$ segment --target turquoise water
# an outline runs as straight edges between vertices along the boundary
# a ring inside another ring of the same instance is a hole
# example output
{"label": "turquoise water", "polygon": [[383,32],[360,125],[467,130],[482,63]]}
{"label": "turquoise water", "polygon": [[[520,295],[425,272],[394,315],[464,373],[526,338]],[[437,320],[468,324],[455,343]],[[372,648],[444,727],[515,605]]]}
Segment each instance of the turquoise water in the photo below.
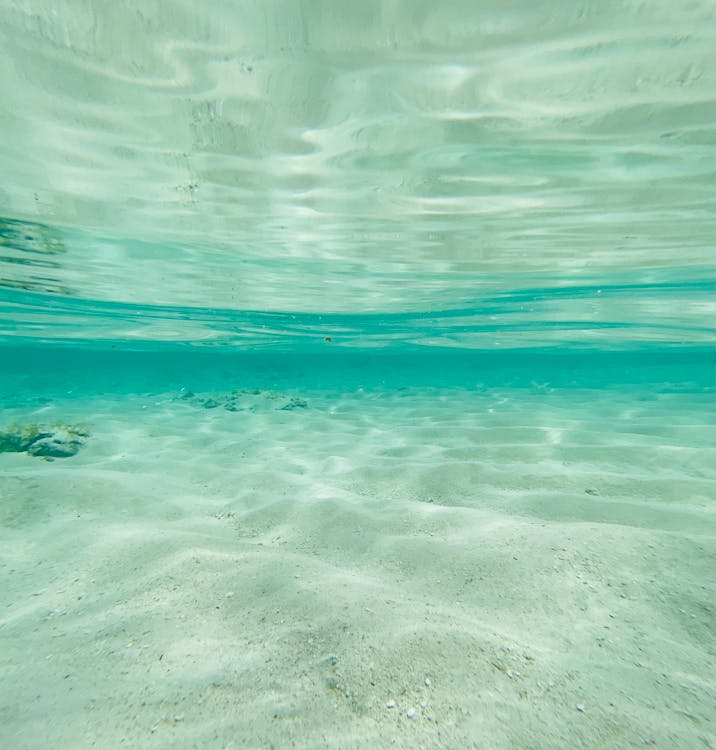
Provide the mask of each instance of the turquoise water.
{"label": "turquoise water", "polygon": [[[570,253],[553,259],[552,273],[524,273],[518,265],[500,274],[482,269],[429,274],[429,265],[440,263],[439,253],[428,263],[420,258],[387,275],[377,268],[335,271],[331,262],[305,264],[279,257],[268,260],[240,259],[242,248],[189,251],[188,247],[112,239],[113,257],[99,263],[108,240],[28,222],[0,219],[3,273],[0,285],[3,316],[2,342],[13,346],[21,343],[146,350],[178,346],[244,351],[320,351],[327,347],[342,350],[431,350],[495,351],[544,348],[604,351],[710,349],[714,335],[714,266],[708,262],[711,248],[704,249],[701,265],[682,266],[677,251],[671,264],[663,260],[653,268],[589,271],[577,280],[561,267],[572,262]],[[147,257],[159,282],[156,287],[148,284],[141,271]],[[210,302],[216,293],[223,306],[192,306],[180,303],[185,298]],[[340,289],[326,294],[329,309],[323,309],[323,293],[308,288],[322,284]],[[470,247],[462,249],[462,264],[469,267]],[[610,251],[616,263],[621,260],[622,248]],[[246,309],[236,306],[244,299],[250,306]],[[253,307],[258,296],[264,308]]]}
{"label": "turquoise water", "polygon": [[8,0],[0,3],[0,742],[3,748],[416,748],[714,748],[716,426],[714,417],[716,22],[712,3],[702,2],[325,2],[283,1],[118,3]]}

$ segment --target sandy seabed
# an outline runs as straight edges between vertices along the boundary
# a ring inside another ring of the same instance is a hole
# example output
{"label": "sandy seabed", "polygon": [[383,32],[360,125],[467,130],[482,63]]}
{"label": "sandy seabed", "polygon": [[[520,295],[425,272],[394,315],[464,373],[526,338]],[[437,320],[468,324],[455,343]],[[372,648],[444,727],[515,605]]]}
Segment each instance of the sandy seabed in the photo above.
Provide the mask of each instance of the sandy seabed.
{"label": "sandy seabed", "polygon": [[77,456],[49,461],[22,453],[0,454],[0,746],[9,750],[56,748],[211,749],[356,748],[536,749],[714,748],[714,478],[712,397],[701,394],[539,390],[404,389],[395,391],[178,393],[17,400],[2,412],[4,423],[82,423],[91,434]]}

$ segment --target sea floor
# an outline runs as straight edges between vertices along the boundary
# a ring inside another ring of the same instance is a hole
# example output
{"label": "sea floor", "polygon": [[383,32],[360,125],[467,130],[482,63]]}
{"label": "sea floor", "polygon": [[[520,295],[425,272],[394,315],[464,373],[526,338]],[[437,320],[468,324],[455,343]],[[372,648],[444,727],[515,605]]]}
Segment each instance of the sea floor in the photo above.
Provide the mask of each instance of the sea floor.
{"label": "sea floor", "polygon": [[272,389],[243,389],[14,397],[3,411],[1,426],[77,425],[86,436],[77,454],[63,459],[10,451],[0,454],[0,744],[13,750],[48,748],[355,749],[359,748],[532,749],[714,748],[715,695],[713,453],[712,394],[629,390],[554,389],[536,384],[532,388]]}

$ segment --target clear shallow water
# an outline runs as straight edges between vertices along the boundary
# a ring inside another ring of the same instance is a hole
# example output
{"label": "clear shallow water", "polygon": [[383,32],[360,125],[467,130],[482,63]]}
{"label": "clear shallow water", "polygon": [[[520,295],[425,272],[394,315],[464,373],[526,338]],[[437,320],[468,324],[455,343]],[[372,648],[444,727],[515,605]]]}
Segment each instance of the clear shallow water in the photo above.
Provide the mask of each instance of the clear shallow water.
{"label": "clear shallow water", "polygon": [[18,451],[0,454],[0,740],[4,746],[36,750],[46,747],[227,748],[460,748],[467,747],[620,750],[626,746],[707,747],[713,743],[714,573],[714,418],[711,356],[702,353],[509,352],[447,352],[434,356],[331,350],[323,353],[111,352],[7,347],[0,381],[3,431],[17,425],[73,425],[85,436],[77,455],[50,461]]}
{"label": "clear shallow water", "polygon": [[[703,2],[282,2],[118,4],[0,1],[0,647],[0,745],[7,747],[266,748],[534,748],[714,747],[714,387],[714,100],[714,5]],[[23,441],[48,431],[74,454],[44,454]]]}

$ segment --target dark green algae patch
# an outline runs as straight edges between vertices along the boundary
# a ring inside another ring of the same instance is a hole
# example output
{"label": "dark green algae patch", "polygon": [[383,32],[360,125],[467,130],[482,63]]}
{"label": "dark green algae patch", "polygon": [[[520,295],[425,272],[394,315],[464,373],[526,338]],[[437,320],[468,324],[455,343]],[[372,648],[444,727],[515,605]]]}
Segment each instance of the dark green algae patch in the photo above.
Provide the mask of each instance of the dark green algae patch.
{"label": "dark green algae patch", "polygon": [[33,424],[24,426],[11,426],[6,430],[0,432],[0,453],[11,452],[24,452],[30,455],[51,460],[58,458],[66,458],[76,455],[89,436],[89,431],[82,427],[75,425],[65,425],[45,426]]}

